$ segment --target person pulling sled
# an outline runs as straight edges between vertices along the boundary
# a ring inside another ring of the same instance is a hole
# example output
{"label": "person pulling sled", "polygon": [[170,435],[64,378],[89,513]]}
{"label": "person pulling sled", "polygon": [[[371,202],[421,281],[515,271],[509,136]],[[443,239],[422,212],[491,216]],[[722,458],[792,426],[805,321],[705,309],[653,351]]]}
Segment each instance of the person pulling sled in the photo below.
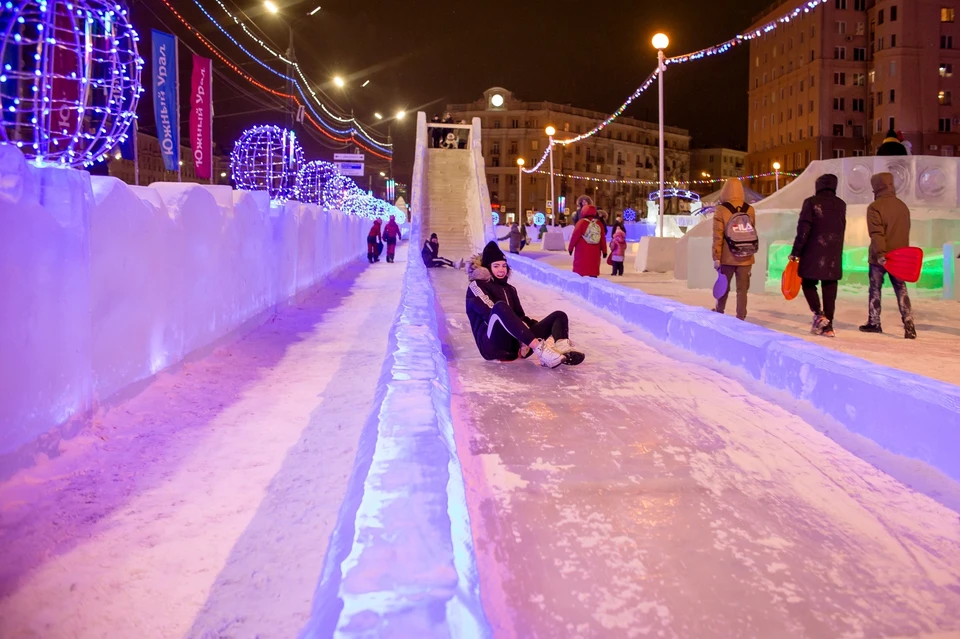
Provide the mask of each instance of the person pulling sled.
{"label": "person pulling sled", "polygon": [[376,219],[368,232],[367,243],[368,252],[367,255],[368,260],[371,264],[375,262],[379,261],[379,256],[382,249],[381,234],[381,226],[382,222],[380,219]]}
{"label": "person pulling sled", "polygon": [[584,354],[575,350],[569,338],[569,325],[567,315],[557,310],[538,322],[525,315],[515,287],[508,283],[510,271],[505,255],[496,243],[490,241],[481,254],[473,257],[466,265],[469,283],[466,295],[466,310],[479,352],[485,360],[513,361],[536,354],[541,366],[553,369],[563,364],[578,365],[585,359]]}
{"label": "person pulling sled", "polygon": [[388,222],[385,227],[382,234],[383,241],[386,243],[387,251],[386,261],[393,264],[395,260],[395,254],[397,243],[402,239],[400,227],[397,223],[394,215],[391,215]]}

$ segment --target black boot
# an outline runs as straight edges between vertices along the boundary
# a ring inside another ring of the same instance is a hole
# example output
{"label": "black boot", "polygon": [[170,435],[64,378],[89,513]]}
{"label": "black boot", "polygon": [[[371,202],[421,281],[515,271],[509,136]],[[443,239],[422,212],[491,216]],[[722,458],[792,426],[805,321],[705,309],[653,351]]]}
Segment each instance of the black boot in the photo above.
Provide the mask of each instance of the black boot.
{"label": "black boot", "polygon": [[905,339],[917,339],[917,334],[914,323],[910,321],[904,324],[905,334]]}
{"label": "black boot", "polygon": [[868,323],[859,327],[859,332],[870,333],[881,333],[883,332],[880,324],[872,324],[868,322]]}

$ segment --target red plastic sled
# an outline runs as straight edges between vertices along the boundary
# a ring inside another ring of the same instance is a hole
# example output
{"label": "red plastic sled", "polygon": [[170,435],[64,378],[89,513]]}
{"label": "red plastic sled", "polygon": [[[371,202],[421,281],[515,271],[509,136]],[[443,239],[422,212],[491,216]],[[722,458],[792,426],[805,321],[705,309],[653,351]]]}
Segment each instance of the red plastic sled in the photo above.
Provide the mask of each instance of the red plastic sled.
{"label": "red plastic sled", "polygon": [[781,280],[781,291],[786,300],[792,300],[797,297],[801,289],[801,279],[798,274],[798,266],[799,262],[794,260],[789,260],[783,272]]}
{"label": "red plastic sled", "polygon": [[890,251],[886,254],[886,259],[884,267],[890,275],[906,282],[914,283],[918,281],[921,274],[923,262],[923,253],[922,249],[915,247],[904,247],[906,248],[897,249]]}

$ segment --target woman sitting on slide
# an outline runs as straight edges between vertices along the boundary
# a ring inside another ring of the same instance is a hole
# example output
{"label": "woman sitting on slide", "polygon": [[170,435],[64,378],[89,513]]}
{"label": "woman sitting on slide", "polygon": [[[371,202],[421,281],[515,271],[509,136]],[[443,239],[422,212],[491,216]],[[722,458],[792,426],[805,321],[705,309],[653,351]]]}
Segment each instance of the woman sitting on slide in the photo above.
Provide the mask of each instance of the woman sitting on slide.
{"label": "woman sitting on slide", "polygon": [[555,368],[561,364],[576,365],[584,361],[584,354],[575,350],[569,339],[567,315],[558,310],[539,321],[527,317],[521,305],[516,288],[508,283],[510,271],[505,255],[495,242],[489,242],[481,254],[474,257],[467,265],[467,272],[470,282],[466,295],[466,309],[477,346],[484,360],[510,361],[536,354],[542,367]]}

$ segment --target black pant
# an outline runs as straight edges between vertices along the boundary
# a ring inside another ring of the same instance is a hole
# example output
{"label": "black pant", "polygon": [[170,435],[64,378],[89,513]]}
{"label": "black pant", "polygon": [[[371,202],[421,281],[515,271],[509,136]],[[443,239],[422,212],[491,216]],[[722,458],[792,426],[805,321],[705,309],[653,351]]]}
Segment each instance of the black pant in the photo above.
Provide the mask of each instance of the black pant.
{"label": "black pant", "polygon": [[888,276],[894,289],[903,323],[907,325],[913,323],[912,307],[905,282],[888,273],[882,265],[869,264],[869,323],[873,325],[880,325],[881,303],[881,290],[885,276]]}
{"label": "black pant", "polygon": [[507,303],[501,301],[495,304],[488,321],[486,334],[481,337],[483,344],[481,352],[486,359],[514,360],[518,357],[520,345],[528,345],[537,339],[546,339],[553,336],[554,340],[568,339],[568,319],[565,313],[557,311],[550,314],[529,328]]}
{"label": "black pant", "polygon": [[445,266],[449,266],[453,267],[454,263],[450,260],[445,258],[439,257],[435,257],[437,258],[432,258],[430,263],[426,265],[429,268],[437,268]]}
{"label": "black pant", "polygon": [[[810,309],[814,314],[823,316],[832,323],[834,317],[838,287],[838,281],[834,280],[824,280],[802,279],[802,289]],[[823,296],[823,304],[822,308],[817,289],[818,281],[821,285]]]}
{"label": "black pant", "polygon": [[613,261],[612,266],[612,276],[618,276],[616,275],[624,276],[624,262]]}

